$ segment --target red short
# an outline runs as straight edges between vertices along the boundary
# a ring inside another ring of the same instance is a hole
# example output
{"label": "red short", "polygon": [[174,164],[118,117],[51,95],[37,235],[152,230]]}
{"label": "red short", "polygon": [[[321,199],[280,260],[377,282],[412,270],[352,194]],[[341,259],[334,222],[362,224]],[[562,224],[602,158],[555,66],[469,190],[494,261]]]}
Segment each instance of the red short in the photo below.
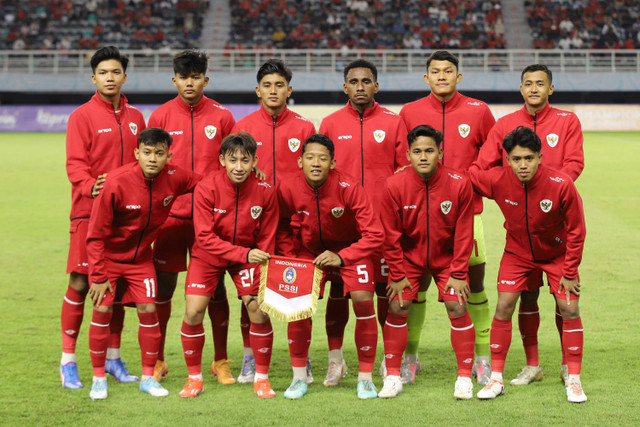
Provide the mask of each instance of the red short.
{"label": "red short", "polygon": [[[432,276],[435,283],[438,289],[438,301],[442,302],[447,301],[457,301],[458,298],[455,292],[452,288],[445,292],[446,286],[451,274],[449,268],[438,270],[432,270],[417,266],[405,260],[404,263],[405,274],[407,279],[414,289],[409,291],[409,288],[404,289],[403,294],[403,300],[408,300],[417,301],[417,295],[423,278],[428,275]],[[398,299],[397,295],[394,299]]]}
{"label": "red short", "polygon": [[122,301],[122,303],[130,305],[134,303],[155,303],[157,288],[156,274],[154,266],[151,260],[138,264],[120,263],[108,260],[105,261],[108,279],[110,283],[115,295],[108,292],[106,293],[101,305],[113,305],[114,300]]}
{"label": "red short", "polygon": [[185,295],[196,295],[209,296],[213,298],[217,286],[225,271],[228,271],[237,289],[238,297],[249,295],[257,295],[259,290],[260,280],[260,264],[238,264],[228,267],[216,267],[198,258],[192,258],[188,268],[185,286]]}
{"label": "red short", "polygon": [[89,218],[73,219],[70,225],[70,241],[67,265],[67,274],[74,272],[86,275],[88,275],[88,258],[86,248],[86,239],[88,230]]}
{"label": "red short", "polygon": [[374,279],[376,284],[382,284],[386,285],[388,281],[388,266],[384,258],[382,251],[378,251],[372,256],[372,260],[374,272]]}
{"label": "red short", "polygon": [[329,281],[333,285],[342,286],[343,290],[343,295],[347,295],[350,291],[375,291],[375,285],[373,264],[371,259],[364,259],[353,265],[338,268],[334,267],[328,267],[323,270],[323,282]]}
{"label": "red short", "polygon": [[187,270],[187,253],[190,252],[194,242],[195,234],[192,220],[168,217],[163,226],[159,229],[157,237],[154,244],[154,264],[158,270],[168,272],[179,272]]}
{"label": "red short", "polygon": [[[550,290],[555,297],[566,299],[565,289],[559,290],[559,282],[562,276],[562,272],[564,265],[564,255],[557,257],[549,262],[545,263],[538,263],[530,261],[510,253],[504,252],[500,265],[497,288],[499,292],[515,292],[532,291],[537,289],[542,286],[542,272],[546,274]],[[578,299],[578,296],[571,294],[570,299]]]}

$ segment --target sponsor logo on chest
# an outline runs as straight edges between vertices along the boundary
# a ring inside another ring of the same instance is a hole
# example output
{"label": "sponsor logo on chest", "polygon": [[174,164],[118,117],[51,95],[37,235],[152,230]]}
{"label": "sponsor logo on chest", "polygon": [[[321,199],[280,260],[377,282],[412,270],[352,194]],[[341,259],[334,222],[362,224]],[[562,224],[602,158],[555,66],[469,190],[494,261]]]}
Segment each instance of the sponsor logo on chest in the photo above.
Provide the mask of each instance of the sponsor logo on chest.
{"label": "sponsor logo on chest", "polygon": [[141,209],[141,205],[129,204],[130,205],[126,205],[126,209],[129,210],[139,210]]}

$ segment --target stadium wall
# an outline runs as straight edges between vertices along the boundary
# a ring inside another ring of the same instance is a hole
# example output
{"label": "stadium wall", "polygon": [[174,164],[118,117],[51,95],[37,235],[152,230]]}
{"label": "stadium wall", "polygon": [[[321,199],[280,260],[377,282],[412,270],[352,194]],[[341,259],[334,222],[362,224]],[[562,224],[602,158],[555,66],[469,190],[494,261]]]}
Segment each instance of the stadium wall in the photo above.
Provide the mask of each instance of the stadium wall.
{"label": "stadium wall", "polygon": [[[68,105],[31,105],[29,106],[0,106],[0,132],[65,132],[69,116],[76,106]],[[559,108],[572,111],[579,117],[584,131],[640,131],[640,105],[596,105],[574,104],[553,104]],[[335,105],[292,105],[293,110],[314,122],[315,126],[319,128],[321,120],[339,107]],[[258,104],[227,104],[237,121],[258,108]],[[499,118],[522,107],[522,104],[503,104],[499,105],[489,105],[495,117]],[[147,121],[152,111],[159,105],[141,104],[137,106],[143,113]],[[402,104],[385,105],[396,113],[400,111]]]}

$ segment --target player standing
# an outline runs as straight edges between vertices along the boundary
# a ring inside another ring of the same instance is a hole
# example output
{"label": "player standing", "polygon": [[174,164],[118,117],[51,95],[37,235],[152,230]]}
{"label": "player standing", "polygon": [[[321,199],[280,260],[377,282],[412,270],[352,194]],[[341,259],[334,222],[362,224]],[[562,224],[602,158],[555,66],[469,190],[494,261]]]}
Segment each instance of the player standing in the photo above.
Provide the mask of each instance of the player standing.
{"label": "player standing", "polygon": [[[525,102],[523,108],[500,119],[488,135],[487,140],[478,157],[478,165],[484,169],[503,164],[506,154],[501,144],[506,135],[518,126],[525,126],[531,128],[543,142],[541,152],[544,156],[544,165],[564,172],[575,181],[584,168],[583,137],[579,120],[574,113],[554,108],[548,102],[549,96],[553,94],[552,73],[544,64],[534,64],[524,68],[521,75],[521,85],[520,90]],[[517,377],[510,382],[514,385],[526,385],[533,381],[539,381],[544,377],[539,365],[537,333],[540,322],[539,309],[537,303],[539,290],[535,287],[522,291],[518,317],[519,327],[526,355],[526,365]],[[562,335],[563,319],[557,307],[555,317],[557,329],[562,341]],[[568,369],[566,361],[566,354],[563,352],[560,376],[566,382]],[[538,283],[538,287],[543,285],[542,276],[530,278]]]}
{"label": "player standing", "polygon": [[439,301],[444,302],[451,324],[451,340],[458,364],[458,376],[454,389],[454,398],[467,400],[473,397],[472,373],[475,333],[473,324],[467,309],[466,301],[469,295],[468,274],[468,261],[473,245],[473,191],[470,181],[448,166],[438,166],[444,152],[440,147],[443,135],[428,125],[419,125],[409,132],[407,138],[409,145],[407,156],[413,166],[387,179],[387,186],[382,207],[382,216],[385,233],[384,255],[389,267],[390,282],[388,288],[388,296],[392,299],[383,330],[387,376],[378,397],[393,398],[402,390],[401,371],[401,358],[408,340],[407,321],[413,301],[416,297],[422,283],[427,282],[433,277],[439,292]]}
{"label": "player standing", "polygon": [[[374,98],[379,89],[376,66],[367,60],[359,59],[348,64],[344,69],[344,92],[349,98],[346,106],[326,117],[321,123],[320,133],[328,136],[335,144],[335,158],[337,162],[337,169],[356,179],[358,184],[364,187],[378,215],[381,197],[380,189],[384,186],[385,179],[393,174],[398,168],[407,164],[405,142],[407,131],[405,124],[398,115],[379,105]],[[341,353],[345,327],[349,318],[348,303],[338,277],[334,283],[332,280],[326,311],[326,326],[329,350],[329,364],[326,377],[322,384],[326,386],[337,386],[346,371],[346,364]],[[387,274],[387,267],[379,247],[372,257],[378,304],[378,318],[382,328],[388,308],[388,301],[386,296]],[[376,315],[373,306],[366,309],[361,305],[362,312],[356,316],[366,318]]]}
{"label": "player standing", "polygon": [[193,190],[200,177],[174,166],[165,166],[171,158],[169,150],[172,140],[167,132],[158,128],[148,128],[140,133],[138,147],[134,150],[137,161],[123,166],[111,172],[100,194],[93,205],[87,233],[87,249],[91,285],[90,294],[94,307],[89,333],[89,345],[94,375],[90,396],[92,400],[107,398],[107,382],[105,376],[105,362],[113,300],[116,293],[122,296],[122,304],[135,303],[140,321],[138,336],[141,350],[142,372],[140,391],[156,396],[165,396],[169,393],[153,377],[159,349],[160,332],[155,306],[157,288],[151,245],[177,197]]}
{"label": "player standing", "polygon": [[[359,363],[357,394],[360,399],[377,398],[377,390],[372,381],[372,372],[375,359],[378,333],[373,305],[375,287],[370,256],[383,244],[383,232],[378,216],[374,211],[367,195],[356,180],[335,169],[334,144],[326,135],[316,134],[306,140],[302,147],[299,163],[303,173],[279,184],[280,218],[277,240],[285,255],[314,260],[315,265],[323,269],[327,280],[340,280],[343,284],[343,295],[350,294],[356,316],[355,337]],[[290,347],[292,360],[298,357],[298,363],[294,365],[294,380],[284,394],[289,399],[301,398],[307,391],[305,363],[307,359],[311,335],[310,322],[306,322],[297,330],[296,345]],[[296,244],[291,225],[292,216],[300,219],[300,228]]]}
{"label": "player standing", "polygon": [[[62,341],[63,346],[60,368],[61,381],[65,388],[82,388],[77,369],[75,350],[78,335],[83,318],[85,297],[89,289],[88,274],[88,260],[86,250],[86,236],[93,200],[101,191],[108,172],[135,160],[134,154],[137,144],[138,133],[146,128],[142,113],[127,103],[127,99],[121,92],[122,85],[126,82],[128,58],[122,55],[116,47],[108,46],[96,51],[90,61],[93,73],[92,82],[97,88],[91,100],[74,111],[69,117],[66,143],[67,163],[67,173],[72,186],[70,241],[67,269],[69,284],[63,301],[61,313]],[[109,346],[107,353],[106,370],[121,382],[139,381],[137,377],[130,375],[120,357],[120,337],[124,316],[124,310],[120,302],[115,302]]]}
{"label": "player standing", "polygon": [[278,223],[278,202],[275,188],[268,183],[258,181],[252,172],[258,160],[256,141],[247,133],[229,135],[223,140],[219,160],[224,169],[209,175],[199,184],[194,194],[194,224],[196,240],[186,279],[186,309],[181,331],[182,344],[189,373],[188,382],[180,393],[181,397],[195,397],[204,390],[201,368],[202,351],[205,340],[202,317],[223,273],[228,270],[236,286],[238,294],[248,311],[250,320],[250,342],[255,358],[254,390],[259,398],[270,398],[275,396],[268,379],[268,374],[273,342],[273,331],[268,315],[259,309],[257,299],[259,287],[259,263],[268,260],[274,249],[276,231]]}
{"label": "player standing", "polygon": [[583,328],[580,316],[578,300],[581,287],[579,280],[578,269],[582,256],[586,231],[582,201],[570,176],[542,164],[541,141],[534,131],[527,127],[519,126],[505,137],[503,145],[510,168],[496,167],[484,172],[472,167],[469,172],[475,190],[484,196],[495,200],[504,215],[507,238],[498,276],[498,301],[491,329],[491,358],[492,370],[491,381],[476,395],[481,399],[492,399],[504,393],[503,370],[512,335],[511,319],[521,292],[539,289],[539,281],[530,278],[539,278],[543,272],[547,275],[550,292],[554,295],[557,308],[562,316],[562,345],[568,367],[568,376],[565,384],[568,401],[577,403],[587,401],[580,380],[583,349]]}
{"label": "player standing", "polygon": [[[235,123],[232,113],[222,105],[204,95],[204,88],[210,83],[207,75],[208,59],[206,53],[195,50],[187,50],[177,54],[173,59],[174,76],[172,81],[178,92],[178,96],[157,108],[149,118],[149,125],[165,129],[173,136],[172,153],[172,164],[203,175],[219,169],[220,165],[218,160],[222,140],[230,133]],[[194,243],[192,194],[178,198],[167,221],[161,229],[154,245],[154,259],[158,281],[158,293],[156,301],[161,333],[160,350],[154,376],[159,382],[169,369],[164,356],[164,346],[167,324],[171,315],[171,300],[177,284],[178,273],[187,270],[187,254]],[[222,384],[234,384],[235,380],[230,371],[226,345],[229,320],[229,308],[223,278],[222,285],[217,287],[217,294],[210,300],[209,309],[214,339],[215,355],[211,370]]]}
{"label": "player standing", "polygon": [[[442,164],[464,173],[478,156],[479,151],[495,121],[491,112],[484,102],[463,95],[458,92],[457,85],[462,81],[462,74],[458,72],[458,58],[447,51],[436,51],[427,58],[424,80],[429,85],[431,92],[428,96],[406,104],[399,113],[409,129],[422,124],[427,124],[441,131],[443,135],[442,147],[443,153]],[[484,281],[486,257],[483,224],[481,214],[483,208],[481,196],[474,195],[474,245],[469,262],[469,277],[470,293],[467,304],[476,331],[474,369],[478,384],[486,384],[490,378],[489,347],[490,310],[484,286]],[[403,383],[414,382],[416,373],[421,369],[417,353],[426,313],[425,299],[429,280],[418,293],[418,299],[412,306],[408,321],[409,339],[403,362],[402,377]]]}
{"label": "player standing", "polygon": [[[291,94],[293,89],[290,84],[292,77],[292,72],[281,59],[273,58],[266,61],[259,69],[257,73],[257,84],[255,91],[261,103],[260,109],[238,121],[234,127],[232,133],[247,132],[253,136],[257,142],[257,154],[260,159],[259,167],[266,176],[266,180],[275,187],[280,183],[299,172],[298,160],[302,143],[310,136],[315,133],[315,128],[310,121],[290,110],[287,106],[287,101]],[[242,370],[237,382],[252,382],[255,368],[248,335],[244,336],[244,354]],[[308,384],[313,381],[309,362],[305,361]],[[299,325],[295,322],[289,322],[289,328],[295,328]]]}

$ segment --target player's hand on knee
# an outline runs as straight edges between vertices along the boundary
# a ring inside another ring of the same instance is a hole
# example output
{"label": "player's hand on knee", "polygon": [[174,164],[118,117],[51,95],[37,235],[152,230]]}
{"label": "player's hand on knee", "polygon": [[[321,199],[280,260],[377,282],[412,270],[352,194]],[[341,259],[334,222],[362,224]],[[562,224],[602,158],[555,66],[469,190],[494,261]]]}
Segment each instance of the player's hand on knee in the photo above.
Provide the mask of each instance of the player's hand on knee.
{"label": "player's hand on knee", "polygon": [[569,279],[563,276],[559,282],[559,289],[565,289],[566,298],[567,302],[567,305],[570,305],[570,301],[571,297],[570,294],[572,293],[577,296],[581,295],[580,294],[580,284],[577,277],[573,279]]}
{"label": "player's hand on knee", "polygon": [[387,297],[390,302],[397,294],[399,301],[400,307],[404,307],[404,303],[402,295],[405,288],[407,288],[412,291],[413,287],[412,286],[406,277],[396,282],[391,280],[387,287]]}
{"label": "player's hand on knee", "polygon": [[462,305],[466,302],[469,296],[470,290],[468,282],[465,280],[457,279],[453,277],[450,277],[445,288],[445,293],[451,289],[453,289],[458,299],[459,304]]}
{"label": "player's hand on knee", "polygon": [[94,306],[99,306],[105,296],[107,291],[113,295],[113,291],[109,281],[106,281],[102,283],[92,283],[89,292],[92,302]]}
{"label": "player's hand on knee", "polygon": [[248,262],[251,263],[262,263],[268,260],[269,260],[270,256],[269,254],[256,248],[249,250],[248,257]]}
{"label": "player's hand on knee", "polygon": [[342,259],[336,253],[326,250],[322,254],[318,255],[314,261],[314,264],[320,268],[329,267],[342,267]]}

